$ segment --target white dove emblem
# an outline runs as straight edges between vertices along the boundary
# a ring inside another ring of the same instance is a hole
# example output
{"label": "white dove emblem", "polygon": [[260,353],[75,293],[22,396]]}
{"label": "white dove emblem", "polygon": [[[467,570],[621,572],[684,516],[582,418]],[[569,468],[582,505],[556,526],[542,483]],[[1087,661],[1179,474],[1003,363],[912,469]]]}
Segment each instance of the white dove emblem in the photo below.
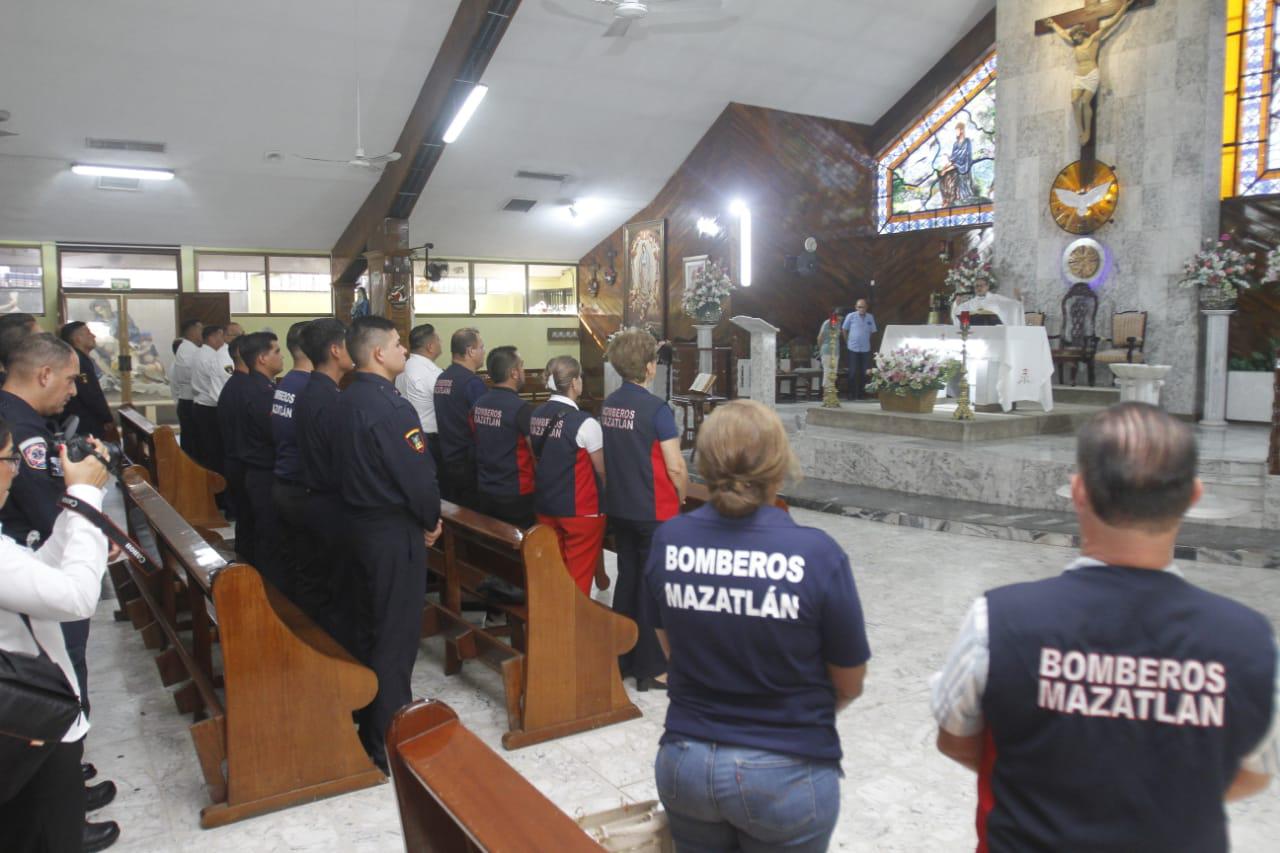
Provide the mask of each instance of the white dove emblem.
{"label": "white dove emblem", "polygon": [[1108,181],[1086,190],[1074,191],[1061,188],[1054,188],[1054,192],[1061,203],[1068,207],[1073,208],[1078,216],[1086,216],[1091,208],[1105,197],[1114,181]]}

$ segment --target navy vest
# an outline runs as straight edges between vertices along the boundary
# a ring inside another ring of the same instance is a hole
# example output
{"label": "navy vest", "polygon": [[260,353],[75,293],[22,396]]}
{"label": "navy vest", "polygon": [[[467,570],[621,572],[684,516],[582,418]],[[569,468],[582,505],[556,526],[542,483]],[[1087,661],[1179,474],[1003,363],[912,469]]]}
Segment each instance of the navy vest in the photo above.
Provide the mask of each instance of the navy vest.
{"label": "navy vest", "polygon": [[602,405],[600,420],[603,434],[606,476],[605,493],[605,512],[611,517],[640,521],[663,521],[679,513],[679,501],[675,487],[667,473],[654,423],[655,413],[668,404],[635,383],[625,382],[621,388],[609,396]]}
{"label": "navy vest", "polygon": [[1112,851],[1226,851],[1228,846],[1223,798],[1245,755],[1259,744],[1272,718],[1276,656],[1272,631],[1264,616],[1234,601],[1203,591],[1172,573],[1092,565],[1047,580],[1004,587],[987,593],[990,645],[989,677],[982,703],[987,727],[979,785],[979,848],[995,851],[1049,850]]}
{"label": "navy vest", "polygon": [[578,517],[598,515],[600,511],[599,489],[590,454],[576,442],[579,429],[592,416],[560,401],[551,401],[537,408],[531,417],[531,442],[537,456],[535,475],[536,490],[535,509],[538,514],[556,517]]}
{"label": "navy vest", "polygon": [[471,408],[486,391],[485,382],[468,368],[454,362],[443,371],[437,379],[433,394],[442,459],[446,463],[469,462],[474,451],[474,440],[469,416]]}
{"label": "navy vest", "polygon": [[507,388],[494,388],[479,398],[470,412],[475,434],[477,485],[480,492],[491,496],[510,497],[533,494],[534,490],[533,456],[526,438],[529,432],[531,406],[515,392]]}

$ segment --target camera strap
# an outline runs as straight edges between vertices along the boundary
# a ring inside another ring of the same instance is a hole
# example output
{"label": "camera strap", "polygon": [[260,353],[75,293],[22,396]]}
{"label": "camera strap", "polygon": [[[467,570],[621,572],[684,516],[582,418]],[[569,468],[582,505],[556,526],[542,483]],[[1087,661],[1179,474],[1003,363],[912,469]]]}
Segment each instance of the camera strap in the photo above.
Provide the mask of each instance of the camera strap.
{"label": "camera strap", "polygon": [[145,552],[138,544],[106,516],[94,507],[67,494],[62,494],[57,502],[63,508],[79,514],[100,530],[111,542],[120,547],[125,554],[140,570],[149,575],[158,572],[160,567]]}

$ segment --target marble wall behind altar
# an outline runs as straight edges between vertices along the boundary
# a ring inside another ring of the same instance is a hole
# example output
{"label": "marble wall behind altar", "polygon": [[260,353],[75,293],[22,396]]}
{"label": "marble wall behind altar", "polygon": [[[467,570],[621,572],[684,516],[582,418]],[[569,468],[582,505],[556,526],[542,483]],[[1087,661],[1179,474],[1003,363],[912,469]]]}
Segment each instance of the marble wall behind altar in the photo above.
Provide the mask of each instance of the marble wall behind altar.
{"label": "marble wall behind altar", "polygon": [[[1099,159],[1113,165],[1123,185],[1115,219],[1093,235],[1114,255],[1114,271],[1100,288],[1099,335],[1108,335],[1112,311],[1138,309],[1148,311],[1148,361],[1173,364],[1178,378],[1166,385],[1164,399],[1170,411],[1187,414],[1196,412],[1200,323],[1192,293],[1176,286],[1182,264],[1217,230],[1224,42],[1224,3],[1211,0],[1158,0],[1154,6],[1135,10],[1103,49],[1097,151]],[[1055,226],[1046,203],[1056,172],[1079,157],[1069,102],[1073,66],[1068,48],[1053,36],[1034,36],[1034,20],[1081,7],[1081,0],[997,0],[997,36],[1000,87],[997,117],[997,147],[1001,164],[996,180],[997,209],[994,245],[996,267],[1006,289],[1020,282],[1028,309],[1046,310],[1051,334],[1058,331],[1065,284],[1060,272],[1062,250],[1076,237]],[[1100,370],[1100,382],[1110,381],[1106,371]]]}

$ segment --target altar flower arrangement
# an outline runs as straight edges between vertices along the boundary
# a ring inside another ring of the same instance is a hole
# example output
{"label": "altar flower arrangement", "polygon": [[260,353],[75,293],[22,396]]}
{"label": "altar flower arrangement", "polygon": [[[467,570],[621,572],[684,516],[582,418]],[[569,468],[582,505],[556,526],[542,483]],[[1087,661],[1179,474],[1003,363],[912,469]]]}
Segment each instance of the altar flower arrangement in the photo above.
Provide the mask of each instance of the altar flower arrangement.
{"label": "altar flower arrangement", "polygon": [[1269,251],[1266,256],[1267,266],[1266,273],[1262,280],[1265,283],[1280,282],[1280,245]]}
{"label": "altar flower arrangement", "polygon": [[974,291],[977,279],[985,279],[992,289],[996,289],[996,281],[990,259],[977,249],[971,249],[963,255],[957,263],[948,271],[943,286],[949,288],[953,296]]}
{"label": "altar flower arrangement", "polygon": [[955,376],[961,366],[958,360],[942,360],[934,351],[904,346],[887,353],[878,353],[875,357],[875,366],[871,370],[867,390],[901,396],[918,396],[944,389],[951,378]]}
{"label": "altar flower arrangement", "polygon": [[734,285],[723,265],[718,261],[711,261],[695,274],[691,283],[687,283],[681,299],[682,308],[685,314],[694,320],[711,323],[718,322],[721,316],[723,300],[730,295]]}
{"label": "altar flower arrangement", "polygon": [[1184,265],[1184,277],[1179,283],[1184,287],[1197,289],[1201,305],[1207,307],[1233,307],[1240,289],[1248,289],[1253,285],[1255,264],[1252,258],[1232,245],[1231,234],[1222,234],[1215,240],[1211,238],[1205,241],[1205,247]]}

